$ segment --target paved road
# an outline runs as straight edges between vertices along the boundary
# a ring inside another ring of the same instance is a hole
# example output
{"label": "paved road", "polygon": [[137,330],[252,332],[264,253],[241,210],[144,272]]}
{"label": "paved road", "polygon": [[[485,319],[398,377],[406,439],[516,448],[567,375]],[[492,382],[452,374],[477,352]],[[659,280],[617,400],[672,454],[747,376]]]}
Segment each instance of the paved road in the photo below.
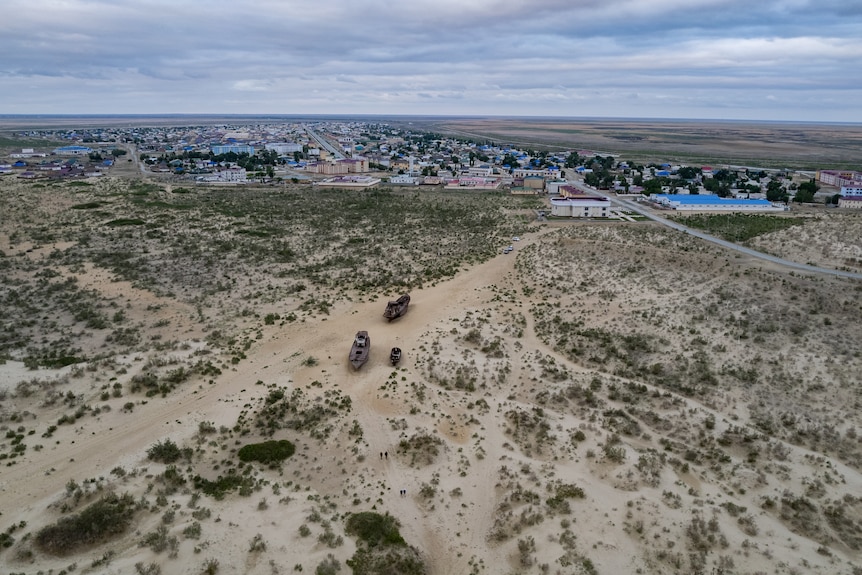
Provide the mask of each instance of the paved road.
{"label": "paved road", "polygon": [[759,259],[807,273],[821,274],[854,279],[862,279],[862,273],[831,269],[795,262],[774,256],[722,239],[660,216],[630,200],[616,197],[588,187],[578,182],[572,182],[575,186],[586,192],[603,196],[622,208],[635,212],[663,225],[690,235]]}
{"label": "paved road", "polygon": [[345,159],[346,156],[332,145],[324,138],[320,136],[310,128],[304,124],[303,128],[307,131],[308,135],[318,142],[321,146],[334,155],[336,159]]}

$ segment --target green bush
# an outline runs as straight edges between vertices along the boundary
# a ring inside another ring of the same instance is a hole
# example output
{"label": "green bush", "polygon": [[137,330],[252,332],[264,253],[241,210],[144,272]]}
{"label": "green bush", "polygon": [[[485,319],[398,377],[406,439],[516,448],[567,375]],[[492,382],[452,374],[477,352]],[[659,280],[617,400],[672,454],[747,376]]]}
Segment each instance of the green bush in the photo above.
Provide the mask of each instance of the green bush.
{"label": "green bush", "polygon": [[399,532],[397,519],[388,514],[383,515],[373,512],[361,512],[352,515],[347,519],[346,532],[357,537],[370,547],[383,546],[403,546],[407,544]]}
{"label": "green bush", "polygon": [[178,461],[182,455],[182,452],[178,446],[172,441],[169,439],[154,444],[148,451],[148,459],[164,463],[172,463]]}
{"label": "green bush", "polygon": [[227,476],[219,476],[214,482],[196,475],[193,479],[194,487],[206,494],[220,500],[229,492],[240,487],[242,493],[243,488],[250,492],[254,487],[254,481],[252,478],[229,473]]}
{"label": "green bush", "polygon": [[134,499],[130,494],[121,495],[109,494],[84,509],[78,514],[61,518],[56,524],[45,527],[38,532],[35,539],[36,546],[46,552],[58,555],[73,552],[77,547],[101,542],[109,538],[123,533],[129,525],[136,510]]}
{"label": "green bush", "polygon": [[262,443],[250,444],[244,446],[238,451],[238,455],[241,461],[245,462],[256,461],[266,464],[271,464],[280,462],[292,456],[295,451],[295,446],[289,440],[270,440]]}

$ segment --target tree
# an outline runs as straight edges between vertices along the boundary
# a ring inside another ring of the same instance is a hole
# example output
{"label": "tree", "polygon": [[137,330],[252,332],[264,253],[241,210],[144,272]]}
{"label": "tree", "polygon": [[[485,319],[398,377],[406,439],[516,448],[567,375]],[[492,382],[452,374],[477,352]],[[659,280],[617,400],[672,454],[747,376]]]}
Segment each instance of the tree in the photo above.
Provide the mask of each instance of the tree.
{"label": "tree", "polygon": [[771,202],[787,202],[788,198],[787,191],[782,186],[780,182],[776,180],[772,180],[767,184],[766,199]]}
{"label": "tree", "polygon": [[799,189],[797,190],[793,200],[798,203],[809,203],[813,202],[814,198],[814,193],[800,185]]}
{"label": "tree", "polygon": [[732,183],[736,181],[736,174],[726,169],[721,169],[713,173],[713,178],[719,182],[723,182]]}
{"label": "tree", "polygon": [[502,159],[500,163],[503,166],[509,166],[509,168],[514,168],[519,167],[519,163],[517,159],[511,153],[507,153]]}
{"label": "tree", "polygon": [[648,195],[657,194],[662,192],[661,180],[654,178],[649,180],[644,183],[644,189],[643,194]]}
{"label": "tree", "polygon": [[819,190],[819,188],[813,179],[808,182],[805,182],[799,185],[799,190],[807,192],[810,192],[812,196]]}
{"label": "tree", "polygon": [[577,152],[571,152],[567,157],[565,161],[565,167],[570,168],[574,168],[580,165],[580,158]]}
{"label": "tree", "polygon": [[680,178],[686,180],[692,180],[696,178],[701,172],[700,168],[689,167],[691,166],[686,166],[680,168],[677,173]]}
{"label": "tree", "polygon": [[808,182],[805,182],[799,185],[793,200],[799,203],[809,203],[813,202],[815,193],[819,189],[813,179]]}

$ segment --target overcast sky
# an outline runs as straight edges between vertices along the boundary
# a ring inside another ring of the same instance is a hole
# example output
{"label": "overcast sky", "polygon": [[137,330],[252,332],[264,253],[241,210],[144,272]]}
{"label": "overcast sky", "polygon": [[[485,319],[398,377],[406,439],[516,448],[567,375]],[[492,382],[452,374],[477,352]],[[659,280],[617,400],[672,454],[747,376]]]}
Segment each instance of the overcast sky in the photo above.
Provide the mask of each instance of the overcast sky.
{"label": "overcast sky", "polygon": [[862,0],[82,0],[1,0],[0,5],[0,114],[153,114],[176,113],[287,114],[389,114],[685,118],[862,122]]}

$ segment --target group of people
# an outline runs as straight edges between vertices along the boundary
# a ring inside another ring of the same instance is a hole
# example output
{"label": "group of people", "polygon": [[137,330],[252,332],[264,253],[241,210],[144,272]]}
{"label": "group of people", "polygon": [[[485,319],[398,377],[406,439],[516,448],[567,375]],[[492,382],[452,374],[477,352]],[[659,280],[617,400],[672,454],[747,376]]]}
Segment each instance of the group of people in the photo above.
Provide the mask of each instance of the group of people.
{"label": "group of people", "polygon": [[[383,451],[385,452],[380,452],[380,458],[388,460],[388,451]],[[406,495],[406,489],[400,489],[399,491],[399,495],[402,496],[402,497]]]}

